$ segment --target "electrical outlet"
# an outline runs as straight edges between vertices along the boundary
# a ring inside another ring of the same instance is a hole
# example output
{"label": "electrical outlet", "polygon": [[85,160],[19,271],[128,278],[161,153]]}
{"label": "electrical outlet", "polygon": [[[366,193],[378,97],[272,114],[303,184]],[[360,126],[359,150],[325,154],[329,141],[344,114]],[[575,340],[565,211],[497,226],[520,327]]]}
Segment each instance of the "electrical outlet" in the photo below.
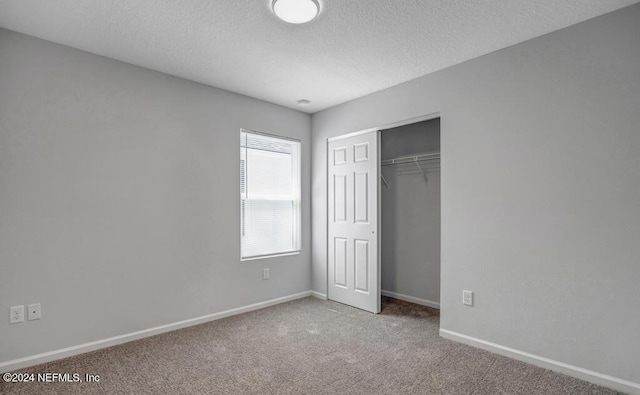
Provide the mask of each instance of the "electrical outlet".
{"label": "electrical outlet", "polygon": [[9,323],[12,324],[24,322],[24,306],[22,305],[20,306],[16,306],[10,307],[10,312]]}
{"label": "electrical outlet", "polygon": [[463,290],[463,303],[464,305],[473,306],[473,292],[471,291]]}
{"label": "electrical outlet", "polygon": [[270,275],[270,273],[269,268],[264,268],[263,271],[263,280],[268,280]]}
{"label": "electrical outlet", "polygon": [[41,318],[41,307],[40,303],[36,303],[38,304],[32,304],[28,305],[28,320],[37,320]]}

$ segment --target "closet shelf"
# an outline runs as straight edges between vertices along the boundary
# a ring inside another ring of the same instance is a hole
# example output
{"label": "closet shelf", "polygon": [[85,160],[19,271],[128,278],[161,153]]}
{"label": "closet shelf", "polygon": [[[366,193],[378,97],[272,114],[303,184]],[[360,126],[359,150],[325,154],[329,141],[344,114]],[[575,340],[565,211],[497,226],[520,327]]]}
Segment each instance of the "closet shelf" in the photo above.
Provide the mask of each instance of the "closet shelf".
{"label": "closet shelf", "polygon": [[[381,165],[383,166],[400,164],[411,163],[415,163],[416,167],[422,174],[426,182],[428,183],[428,176],[426,171],[421,167],[419,162],[425,161],[436,160],[440,159],[440,152],[433,152],[431,153],[427,153],[409,156],[405,156],[381,161]],[[382,181],[387,189],[389,188],[389,184],[382,174],[381,175]]]}
{"label": "closet shelf", "polygon": [[399,164],[410,163],[429,160],[433,160],[440,159],[440,152],[433,152],[431,153],[427,153],[415,155],[398,157],[396,158],[384,160],[381,161],[381,165],[383,166]]}

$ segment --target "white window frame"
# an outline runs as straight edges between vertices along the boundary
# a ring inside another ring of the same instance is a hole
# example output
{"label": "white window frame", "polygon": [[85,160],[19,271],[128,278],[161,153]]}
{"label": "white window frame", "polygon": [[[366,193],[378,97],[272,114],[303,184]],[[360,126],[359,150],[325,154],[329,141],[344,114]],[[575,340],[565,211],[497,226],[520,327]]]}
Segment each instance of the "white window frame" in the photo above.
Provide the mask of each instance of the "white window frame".
{"label": "white window frame", "polygon": [[[241,128],[240,135],[244,133],[267,137],[292,142],[297,144],[292,153],[292,160],[294,164],[292,167],[292,192],[291,196],[293,201],[293,227],[292,231],[293,237],[293,249],[291,250],[274,252],[266,254],[247,256],[242,256],[242,248],[244,224],[243,200],[248,200],[247,191],[240,192],[240,260],[244,261],[299,254],[301,251],[301,177],[301,169],[302,165],[301,156],[302,145],[300,140],[288,137],[259,132],[247,129]],[[248,173],[249,169],[245,166],[245,172]],[[245,183],[249,175],[245,174]]]}

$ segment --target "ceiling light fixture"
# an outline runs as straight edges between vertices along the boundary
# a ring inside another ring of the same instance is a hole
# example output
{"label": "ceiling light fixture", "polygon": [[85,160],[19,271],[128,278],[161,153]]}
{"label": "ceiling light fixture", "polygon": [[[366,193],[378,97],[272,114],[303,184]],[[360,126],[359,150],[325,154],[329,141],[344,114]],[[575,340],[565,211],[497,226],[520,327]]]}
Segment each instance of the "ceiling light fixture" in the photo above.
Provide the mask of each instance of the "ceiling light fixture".
{"label": "ceiling light fixture", "polygon": [[308,106],[311,102],[309,100],[305,99],[298,100],[298,105],[303,106]]}
{"label": "ceiling light fixture", "polygon": [[317,0],[273,0],[272,7],[275,14],[283,21],[294,24],[299,24],[306,23],[314,19],[318,15],[320,8],[319,4]]}

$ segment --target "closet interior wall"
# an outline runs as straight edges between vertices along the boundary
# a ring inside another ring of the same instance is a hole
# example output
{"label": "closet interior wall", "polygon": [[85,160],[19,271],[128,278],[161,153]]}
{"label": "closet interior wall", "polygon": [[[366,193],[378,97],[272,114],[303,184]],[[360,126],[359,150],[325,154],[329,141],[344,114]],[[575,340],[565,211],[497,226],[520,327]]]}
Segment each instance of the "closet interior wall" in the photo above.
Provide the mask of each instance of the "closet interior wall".
{"label": "closet interior wall", "polygon": [[[440,296],[440,159],[433,161],[419,162],[419,166],[412,162],[401,164],[382,166],[382,174],[386,182],[381,182],[381,255],[382,293],[391,296],[403,296],[424,302],[435,307],[439,306]],[[440,151],[440,118],[421,122],[381,131],[381,161],[400,157]]]}

